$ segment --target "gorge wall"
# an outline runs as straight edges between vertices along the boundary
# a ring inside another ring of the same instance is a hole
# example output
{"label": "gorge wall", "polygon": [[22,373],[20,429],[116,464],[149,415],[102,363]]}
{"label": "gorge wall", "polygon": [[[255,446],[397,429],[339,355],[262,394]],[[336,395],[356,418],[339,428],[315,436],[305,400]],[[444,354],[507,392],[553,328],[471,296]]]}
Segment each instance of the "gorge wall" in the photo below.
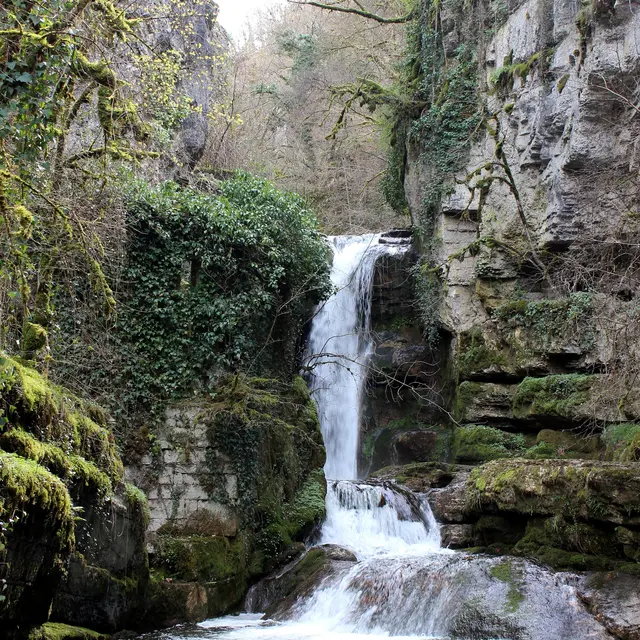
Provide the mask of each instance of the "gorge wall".
{"label": "gorge wall", "polygon": [[[424,352],[414,360],[431,363],[432,377],[425,390],[412,378],[420,399],[406,393],[400,414],[385,422],[394,430],[381,454],[363,440],[372,469],[391,464],[373,475],[383,479],[394,478],[415,490],[430,491],[435,514],[442,523],[445,545],[528,556],[560,569],[615,569],[637,573],[640,504],[632,487],[638,482],[640,419],[637,402],[638,191],[636,93],[638,84],[640,23],[635,3],[536,1],[500,3],[424,2],[415,38],[410,41],[413,116],[397,122],[398,130],[406,132],[402,177],[418,252],[413,265],[399,266],[407,281],[413,280],[413,323],[422,331]],[[379,350],[385,351],[384,319],[372,328],[381,332]],[[412,330],[399,313],[394,320],[406,335]],[[441,414],[429,408],[431,398],[441,406]],[[373,372],[374,399],[381,392]]]}

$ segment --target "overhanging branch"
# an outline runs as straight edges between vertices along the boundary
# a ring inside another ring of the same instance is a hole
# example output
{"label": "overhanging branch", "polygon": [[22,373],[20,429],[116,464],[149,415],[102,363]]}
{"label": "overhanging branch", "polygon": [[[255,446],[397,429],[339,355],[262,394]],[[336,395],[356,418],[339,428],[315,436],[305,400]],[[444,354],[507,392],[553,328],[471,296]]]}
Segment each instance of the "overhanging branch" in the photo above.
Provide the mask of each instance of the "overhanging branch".
{"label": "overhanging branch", "polygon": [[311,0],[287,0],[293,4],[308,5],[330,11],[351,14],[355,15],[378,22],[382,24],[403,24],[411,21],[415,16],[415,12],[413,11],[403,16],[398,16],[390,18],[386,18],[377,14],[368,11],[361,8],[347,7],[335,4],[328,4]]}

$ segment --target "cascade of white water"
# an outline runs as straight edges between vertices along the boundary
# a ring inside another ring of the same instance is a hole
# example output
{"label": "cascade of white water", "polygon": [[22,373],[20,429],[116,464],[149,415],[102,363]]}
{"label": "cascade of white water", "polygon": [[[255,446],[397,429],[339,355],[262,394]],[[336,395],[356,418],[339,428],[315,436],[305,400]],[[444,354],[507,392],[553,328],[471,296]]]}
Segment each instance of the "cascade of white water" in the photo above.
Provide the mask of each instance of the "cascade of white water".
{"label": "cascade of white water", "polygon": [[333,261],[331,278],[337,292],[319,308],[313,320],[308,342],[306,364],[311,370],[310,387],[317,406],[327,454],[325,473],[328,478],[354,480],[357,476],[357,455],[362,396],[371,347],[369,335],[372,285],[375,262],[380,255],[400,252],[405,248],[395,245],[381,244],[379,235],[370,234],[361,236],[339,236],[328,238],[333,252]]}
{"label": "cascade of white water", "polygon": [[335,544],[351,548],[360,559],[378,555],[399,554],[418,551],[427,553],[439,550],[440,542],[439,529],[427,504],[422,504],[415,500],[413,504],[407,496],[394,490],[388,486],[379,486],[343,481],[329,482],[327,496],[327,516],[322,531],[320,543]]}

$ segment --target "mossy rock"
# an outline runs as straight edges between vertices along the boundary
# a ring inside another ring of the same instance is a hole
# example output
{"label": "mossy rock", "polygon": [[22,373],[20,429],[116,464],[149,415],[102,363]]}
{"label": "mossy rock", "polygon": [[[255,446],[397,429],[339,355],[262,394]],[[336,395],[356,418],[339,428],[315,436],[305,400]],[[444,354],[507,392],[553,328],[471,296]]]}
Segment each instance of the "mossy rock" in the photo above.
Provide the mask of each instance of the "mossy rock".
{"label": "mossy rock", "polygon": [[553,518],[541,519],[534,519],[528,524],[525,536],[512,548],[512,553],[536,559],[556,570],[605,570],[616,566],[619,562],[620,554],[616,553],[618,546],[612,532],[583,522],[567,521],[560,515]]}
{"label": "mossy rock", "polygon": [[111,636],[80,627],[72,626],[60,623],[47,623],[33,630],[28,634],[28,640],[110,640]]}
{"label": "mossy rock", "polygon": [[583,459],[600,460],[602,452],[602,446],[599,438],[589,433],[582,433],[574,431],[559,431],[548,429],[544,429],[537,434],[536,445],[525,452],[524,457],[531,459],[548,459],[552,458],[565,459]]}
{"label": "mossy rock", "polygon": [[406,465],[385,467],[372,474],[370,478],[389,481],[394,481],[404,486],[411,491],[418,492],[425,492],[429,489],[443,487],[447,486],[453,479],[459,469],[458,465],[451,464],[440,462],[428,462],[424,463],[415,463]]}
{"label": "mossy rock", "polygon": [[453,406],[453,415],[458,422],[477,423],[510,424],[513,418],[512,409],[513,398],[517,385],[485,382],[465,381],[458,385]]}
{"label": "mossy rock", "polygon": [[580,292],[564,298],[540,300],[512,300],[499,306],[494,310],[493,317],[498,321],[501,334],[504,340],[515,350],[547,356],[568,354],[573,355],[585,353],[594,347],[596,334],[592,318],[594,306],[591,294]]}
{"label": "mossy rock", "polygon": [[469,511],[481,513],[486,510],[544,516],[562,515],[569,518],[623,525],[631,519],[640,516],[640,470],[637,465],[578,460],[542,460],[504,459],[490,462],[474,470],[467,481],[467,504]]}
{"label": "mossy rock", "polygon": [[491,344],[487,341],[481,329],[475,328],[469,331],[461,333],[459,339],[459,345],[457,363],[458,376],[463,380],[473,379],[491,372],[493,376],[498,375],[504,371],[510,361],[510,353]]}
{"label": "mossy rock", "polygon": [[511,433],[491,427],[482,425],[465,425],[456,429],[454,437],[454,452],[456,463],[475,463],[488,461],[496,459],[521,456],[525,450],[525,440],[523,435]]}
{"label": "mossy rock", "polygon": [[589,400],[592,388],[598,379],[597,376],[577,374],[565,374],[548,376],[541,378],[526,377],[518,386],[513,397],[512,409],[515,418],[536,420],[549,419],[572,421],[578,421],[586,418],[585,412],[580,410]]}
{"label": "mossy rock", "polygon": [[272,591],[268,599],[271,603],[266,607],[265,615],[269,617],[276,616],[278,611],[285,610],[297,599],[309,594],[314,587],[318,585],[321,579],[327,575],[331,565],[328,550],[321,547],[311,549],[296,563],[288,570],[274,580],[272,584],[266,583],[266,587]]}
{"label": "mossy rock", "polygon": [[[97,471],[106,475],[111,483],[122,483],[125,472],[113,437],[107,427],[107,418],[103,411],[94,404],[83,401],[67,390],[52,383],[35,370],[0,354],[0,377],[3,403],[9,407],[1,447],[51,467],[54,473],[67,474],[71,468],[63,459],[68,456],[76,456],[76,474],[88,476],[106,489],[104,480],[77,458],[82,458],[88,463],[94,465]],[[30,440],[23,434],[30,434]]]}
{"label": "mossy rock", "polygon": [[263,378],[252,378],[239,374],[222,381],[209,398],[200,398],[177,405],[175,417],[168,421],[161,438],[172,445],[184,434],[191,435],[191,430],[181,426],[181,411],[198,434],[195,445],[199,452],[190,472],[213,504],[224,507],[224,520],[233,526],[223,524],[215,507],[200,518],[192,513],[168,519],[153,541],[152,567],[167,577],[175,580],[208,583],[227,581],[247,583],[269,573],[290,559],[325,517],[326,481],[324,475],[325,452],[315,406],[304,381],[297,377],[291,383]]}
{"label": "mossy rock", "polygon": [[[48,619],[55,595],[70,595],[74,588],[83,590],[83,603],[91,609],[109,608],[111,593],[103,589],[88,595],[95,580],[81,568],[81,578],[74,574],[75,584],[70,583],[72,571],[72,549],[91,558],[91,562],[121,565],[123,561],[132,579],[145,578],[148,573],[144,536],[148,520],[145,509],[146,498],[131,485],[125,490],[123,483],[124,470],[112,434],[108,431],[106,415],[99,407],[78,398],[67,390],[54,384],[23,362],[0,355],[0,414],[3,423],[0,435],[0,519],[18,515],[12,526],[0,528],[0,560],[6,562],[3,576],[8,583],[0,616],[0,624],[8,628],[45,623]],[[57,619],[92,627],[76,617],[79,607],[71,606]],[[125,551],[117,546],[121,540],[127,542]],[[121,536],[112,536],[116,528]]]}
{"label": "mossy rock", "polygon": [[246,562],[246,557],[247,550],[245,540],[241,537],[234,541],[222,536],[206,536],[196,535],[181,537],[161,535],[154,542],[154,553],[152,559],[152,567],[161,572],[165,576],[182,582],[212,582],[229,578],[243,572]]}

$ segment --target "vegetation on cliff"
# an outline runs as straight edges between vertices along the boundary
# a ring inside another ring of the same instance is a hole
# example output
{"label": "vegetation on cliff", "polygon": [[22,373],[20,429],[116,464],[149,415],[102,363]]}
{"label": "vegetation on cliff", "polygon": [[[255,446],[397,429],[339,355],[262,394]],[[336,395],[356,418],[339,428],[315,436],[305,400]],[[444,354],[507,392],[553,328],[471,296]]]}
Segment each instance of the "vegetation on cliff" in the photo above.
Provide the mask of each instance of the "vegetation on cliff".
{"label": "vegetation on cliff", "polygon": [[[102,550],[111,544],[107,514],[122,527],[121,533],[127,537],[128,551],[117,562],[123,564],[131,583],[146,580],[146,556],[144,542],[146,499],[132,486],[123,484],[123,466],[107,423],[106,414],[96,405],[80,399],[68,390],[51,383],[29,366],[6,356],[0,355],[0,550],[2,585],[0,615],[3,627],[11,631],[20,628],[26,629],[48,620],[54,598],[69,587],[69,569],[75,558],[81,557],[86,570],[85,589],[92,583],[89,564],[114,580],[119,579],[100,566]],[[129,499],[120,507],[116,506],[125,495]],[[91,602],[91,594],[84,593],[84,598]],[[45,628],[38,633],[53,632]],[[130,528],[122,523],[133,522]]]}

